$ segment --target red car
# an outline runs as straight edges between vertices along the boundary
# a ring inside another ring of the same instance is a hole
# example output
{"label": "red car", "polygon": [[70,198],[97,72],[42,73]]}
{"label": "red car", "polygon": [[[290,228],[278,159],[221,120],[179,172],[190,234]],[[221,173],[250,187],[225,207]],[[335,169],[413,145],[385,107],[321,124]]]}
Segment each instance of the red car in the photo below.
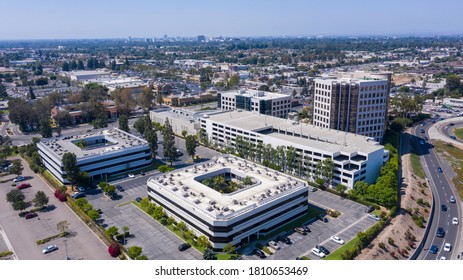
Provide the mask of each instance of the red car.
{"label": "red car", "polygon": [[36,213],[29,213],[25,215],[25,219],[30,219],[34,218],[38,216]]}
{"label": "red car", "polygon": [[23,189],[31,187],[32,186],[28,183],[24,183],[22,184],[17,186],[16,188],[19,189]]}

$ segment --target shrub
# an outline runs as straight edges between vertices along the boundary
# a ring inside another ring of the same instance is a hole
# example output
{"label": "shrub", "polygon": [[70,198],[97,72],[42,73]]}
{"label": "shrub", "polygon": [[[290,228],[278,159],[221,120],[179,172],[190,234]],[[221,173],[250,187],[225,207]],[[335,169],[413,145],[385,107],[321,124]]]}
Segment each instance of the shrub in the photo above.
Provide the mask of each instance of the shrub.
{"label": "shrub", "polygon": [[67,197],[66,193],[62,192],[58,195],[58,197],[59,201],[63,202],[67,201]]}
{"label": "shrub", "polygon": [[128,248],[127,252],[128,256],[132,259],[134,259],[139,256],[142,252],[142,248],[138,246],[130,246],[132,247]]}
{"label": "shrub", "polygon": [[120,247],[118,243],[117,242],[113,242],[108,248],[108,253],[109,253],[111,257],[118,257],[116,256],[120,255]]}
{"label": "shrub", "polygon": [[393,246],[395,245],[395,242],[393,238],[389,237],[388,239],[388,243]]}
{"label": "shrub", "polygon": [[386,245],[382,242],[381,241],[378,245],[378,247],[384,250],[386,249]]}

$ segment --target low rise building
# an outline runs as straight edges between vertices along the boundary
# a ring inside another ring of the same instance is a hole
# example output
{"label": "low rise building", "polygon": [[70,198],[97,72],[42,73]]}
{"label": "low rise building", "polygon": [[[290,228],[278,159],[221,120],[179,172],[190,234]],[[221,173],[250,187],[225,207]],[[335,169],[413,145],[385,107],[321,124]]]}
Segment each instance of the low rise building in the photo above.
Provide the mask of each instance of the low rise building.
{"label": "low rise building", "polygon": [[230,243],[236,246],[255,240],[277,228],[282,226],[307,213],[308,197],[308,187],[306,182],[249,161],[231,155],[224,155],[213,158],[209,161],[150,178],[148,182],[148,197],[157,204],[162,206],[169,216],[173,216],[176,220],[185,222],[198,236],[203,235],[208,237],[214,249],[222,249],[226,244]]}
{"label": "low rise building", "polygon": [[138,170],[150,166],[152,162],[151,150],[147,142],[140,138],[123,131],[116,128],[97,131],[90,133],[60,138],[46,138],[37,143],[38,152],[45,167],[58,180],[63,183],[68,184],[69,182],[66,178],[66,172],[62,160],[63,155],[68,152],[75,154],[77,159],[77,164],[82,172],[87,172],[93,180],[106,180],[119,174]]}

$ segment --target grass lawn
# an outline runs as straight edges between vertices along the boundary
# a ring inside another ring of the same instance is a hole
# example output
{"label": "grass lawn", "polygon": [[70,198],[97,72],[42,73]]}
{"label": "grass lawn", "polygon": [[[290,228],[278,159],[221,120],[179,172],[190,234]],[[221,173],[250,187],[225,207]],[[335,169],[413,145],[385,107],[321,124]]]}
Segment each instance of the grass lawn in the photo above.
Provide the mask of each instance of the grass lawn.
{"label": "grass lawn", "polygon": [[258,239],[262,240],[267,239],[280,234],[294,229],[294,228],[303,224],[318,216],[320,214],[324,213],[324,212],[318,209],[310,207],[308,207],[308,210],[306,214],[287,224],[275,230],[270,232],[264,236]]}
{"label": "grass lawn", "polygon": [[443,154],[444,158],[450,163],[453,169],[456,174],[452,181],[458,191],[460,198],[463,199],[463,150],[456,147],[451,144],[440,141],[433,141],[434,146],[435,146],[437,151],[441,154]]}
{"label": "grass lawn", "polygon": [[346,249],[347,250],[348,250],[353,248],[355,244],[359,239],[360,238],[356,237],[355,238],[348,242],[332,253],[328,255],[325,259],[326,260],[342,260],[342,255]]}
{"label": "grass lawn", "polygon": [[453,132],[456,137],[461,140],[463,140],[463,128],[457,128],[459,129],[455,129]]}
{"label": "grass lawn", "polygon": [[417,155],[415,146],[413,144],[412,147],[410,156],[413,172],[414,174],[423,179],[425,178],[425,174],[421,165],[420,161],[420,157]]}

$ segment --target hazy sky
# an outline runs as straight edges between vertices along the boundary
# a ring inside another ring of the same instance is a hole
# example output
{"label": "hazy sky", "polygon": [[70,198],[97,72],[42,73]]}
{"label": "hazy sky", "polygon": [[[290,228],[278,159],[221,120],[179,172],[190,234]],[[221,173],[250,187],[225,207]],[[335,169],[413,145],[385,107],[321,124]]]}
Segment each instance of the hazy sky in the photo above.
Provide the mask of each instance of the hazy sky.
{"label": "hazy sky", "polygon": [[13,39],[46,39],[93,38],[162,37],[165,33],[169,36],[194,36],[202,34],[208,36],[257,36],[312,35],[404,35],[463,34],[463,0],[381,0],[224,0],[166,0],[162,1],[152,0],[15,0],[0,0],[0,40]]}

